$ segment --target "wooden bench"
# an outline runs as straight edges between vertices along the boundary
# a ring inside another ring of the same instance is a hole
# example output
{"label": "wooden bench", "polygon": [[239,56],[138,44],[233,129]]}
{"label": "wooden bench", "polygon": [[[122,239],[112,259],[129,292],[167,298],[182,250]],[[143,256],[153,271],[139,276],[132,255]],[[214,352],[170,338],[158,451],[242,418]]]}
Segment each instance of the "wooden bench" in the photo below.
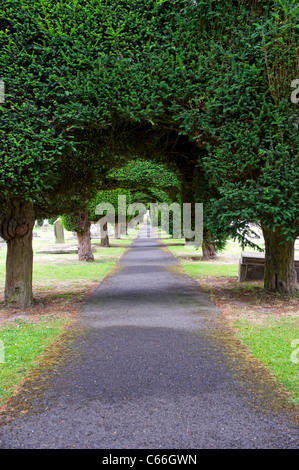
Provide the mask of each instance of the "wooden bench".
{"label": "wooden bench", "polygon": [[[264,274],[265,254],[261,253],[241,252],[241,257],[239,261],[239,268],[238,281],[242,282],[250,280],[264,280]],[[295,268],[297,272],[298,280],[299,278],[299,257],[295,255]]]}

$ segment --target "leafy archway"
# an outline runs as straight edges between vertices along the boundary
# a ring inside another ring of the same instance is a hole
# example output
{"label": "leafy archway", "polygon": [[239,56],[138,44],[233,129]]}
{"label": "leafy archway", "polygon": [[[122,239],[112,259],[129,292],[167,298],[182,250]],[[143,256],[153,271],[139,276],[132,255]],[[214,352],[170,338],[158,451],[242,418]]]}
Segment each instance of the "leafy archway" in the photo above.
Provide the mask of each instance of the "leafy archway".
{"label": "leafy archway", "polygon": [[[289,292],[297,288],[294,264],[294,241],[299,232],[298,195],[298,118],[294,103],[290,101],[289,85],[296,69],[296,21],[299,7],[291,0],[277,2],[185,0],[103,1],[94,0],[70,2],[48,0],[11,2],[2,0],[0,18],[0,76],[5,84],[5,103],[0,104],[1,167],[0,172],[1,234],[8,242],[6,301],[28,306],[32,301],[30,282],[32,270],[31,244],[32,220],[39,215],[74,211],[72,194],[76,193],[80,201],[101,187],[111,166],[121,166],[132,154],[177,166],[182,186],[183,202],[201,201],[206,207],[206,224],[212,237],[220,240],[219,234],[229,232],[244,239],[247,223],[257,221],[264,227],[266,246],[265,288]],[[26,278],[18,266],[23,258]]]}

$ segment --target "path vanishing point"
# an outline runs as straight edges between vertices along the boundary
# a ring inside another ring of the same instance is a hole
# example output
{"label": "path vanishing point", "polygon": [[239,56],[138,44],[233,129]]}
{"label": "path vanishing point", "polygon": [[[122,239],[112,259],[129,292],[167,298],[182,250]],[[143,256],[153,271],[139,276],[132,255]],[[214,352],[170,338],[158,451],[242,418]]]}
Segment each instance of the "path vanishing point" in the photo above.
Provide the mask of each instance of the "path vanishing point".
{"label": "path vanishing point", "polygon": [[288,397],[267,371],[254,360],[238,342],[223,320],[220,312],[201,289],[196,281],[184,274],[175,258],[158,239],[148,238],[146,225],[114,269],[98,287],[79,312],[78,318],[59,343],[49,350],[47,360],[32,375],[9,404],[0,422],[0,449],[24,448],[31,449],[225,449],[299,449],[298,408],[288,402]]}

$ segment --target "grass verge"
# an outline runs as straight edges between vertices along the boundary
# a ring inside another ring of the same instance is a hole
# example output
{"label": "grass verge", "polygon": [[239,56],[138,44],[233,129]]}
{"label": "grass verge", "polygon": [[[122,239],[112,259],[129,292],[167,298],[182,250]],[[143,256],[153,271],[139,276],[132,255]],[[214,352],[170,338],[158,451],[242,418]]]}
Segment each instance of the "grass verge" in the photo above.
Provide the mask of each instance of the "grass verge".
{"label": "grass verge", "polygon": [[24,377],[37,365],[38,360],[52,342],[53,343],[62,332],[64,328],[69,322],[67,319],[50,317],[38,322],[32,323],[25,320],[17,320],[12,323],[8,323],[0,329],[0,340],[3,347],[2,351],[0,367],[0,406],[14,393]]}
{"label": "grass verge", "polygon": [[299,406],[299,325],[298,318],[285,318],[279,319],[270,317],[265,320],[263,324],[256,324],[247,320],[239,320],[235,321],[234,326],[236,328],[238,336],[249,349],[253,355],[266,365],[279,382],[283,384],[285,388],[291,392],[294,402]]}
{"label": "grass verge", "polygon": [[4,292],[6,247],[1,246],[0,253],[0,392],[0,406],[4,405],[10,397],[14,394],[33,368],[40,364],[47,349],[57,341],[67,326],[76,319],[79,308],[87,299],[98,285],[111,271],[132,240],[133,239],[116,240],[110,248],[101,248],[97,245],[94,253],[95,261],[90,263],[79,262],[77,254],[46,254],[38,253],[39,248],[49,245],[49,241],[34,240],[34,247],[33,290],[35,302],[33,306],[27,309],[13,308],[6,308],[4,304]]}
{"label": "grass verge", "polygon": [[169,249],[180,262],[186,273],[197,280],[202,289],[208,293],[211,299],[221,310],[223,316],[236,335],[254,357],[268,368],[276,379],[289,391],[293,398],[293,402],[299,405],[299,294],[284,296],[268,293],[264,290],[262,282],[238,282],[238,262],[242,249],[237,250],[236,244],[230,244],[224,252],[219,255],[218,259],[207,262],[201,261],[201,253],[188,246],[184,247],[178,240],[172,247],[171,240],[167,244]]}

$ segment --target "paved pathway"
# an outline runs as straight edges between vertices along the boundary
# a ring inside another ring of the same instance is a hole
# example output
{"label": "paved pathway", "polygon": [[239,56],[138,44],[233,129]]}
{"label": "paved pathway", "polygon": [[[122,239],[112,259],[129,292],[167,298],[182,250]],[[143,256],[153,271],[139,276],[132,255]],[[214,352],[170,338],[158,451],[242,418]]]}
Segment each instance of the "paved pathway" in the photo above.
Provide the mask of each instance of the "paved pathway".
{"label": "paved pathway", "polygon": [[183,275],[176,260],[158,240],[147,238],[144,230],[121,259],[114,273],[105,279],[82,309],[76,327],[68,332],[64,341],[51,351],[47,364],[25,385],[8,410],[0,427],[0,448],[45,448],[152,449],[299,448],[298,429],[295,424],[296,410],[285,404],[285,397],[271,377],[252,360],[248,360],[246,353],[225,326],[217,309],[191,278]]}

